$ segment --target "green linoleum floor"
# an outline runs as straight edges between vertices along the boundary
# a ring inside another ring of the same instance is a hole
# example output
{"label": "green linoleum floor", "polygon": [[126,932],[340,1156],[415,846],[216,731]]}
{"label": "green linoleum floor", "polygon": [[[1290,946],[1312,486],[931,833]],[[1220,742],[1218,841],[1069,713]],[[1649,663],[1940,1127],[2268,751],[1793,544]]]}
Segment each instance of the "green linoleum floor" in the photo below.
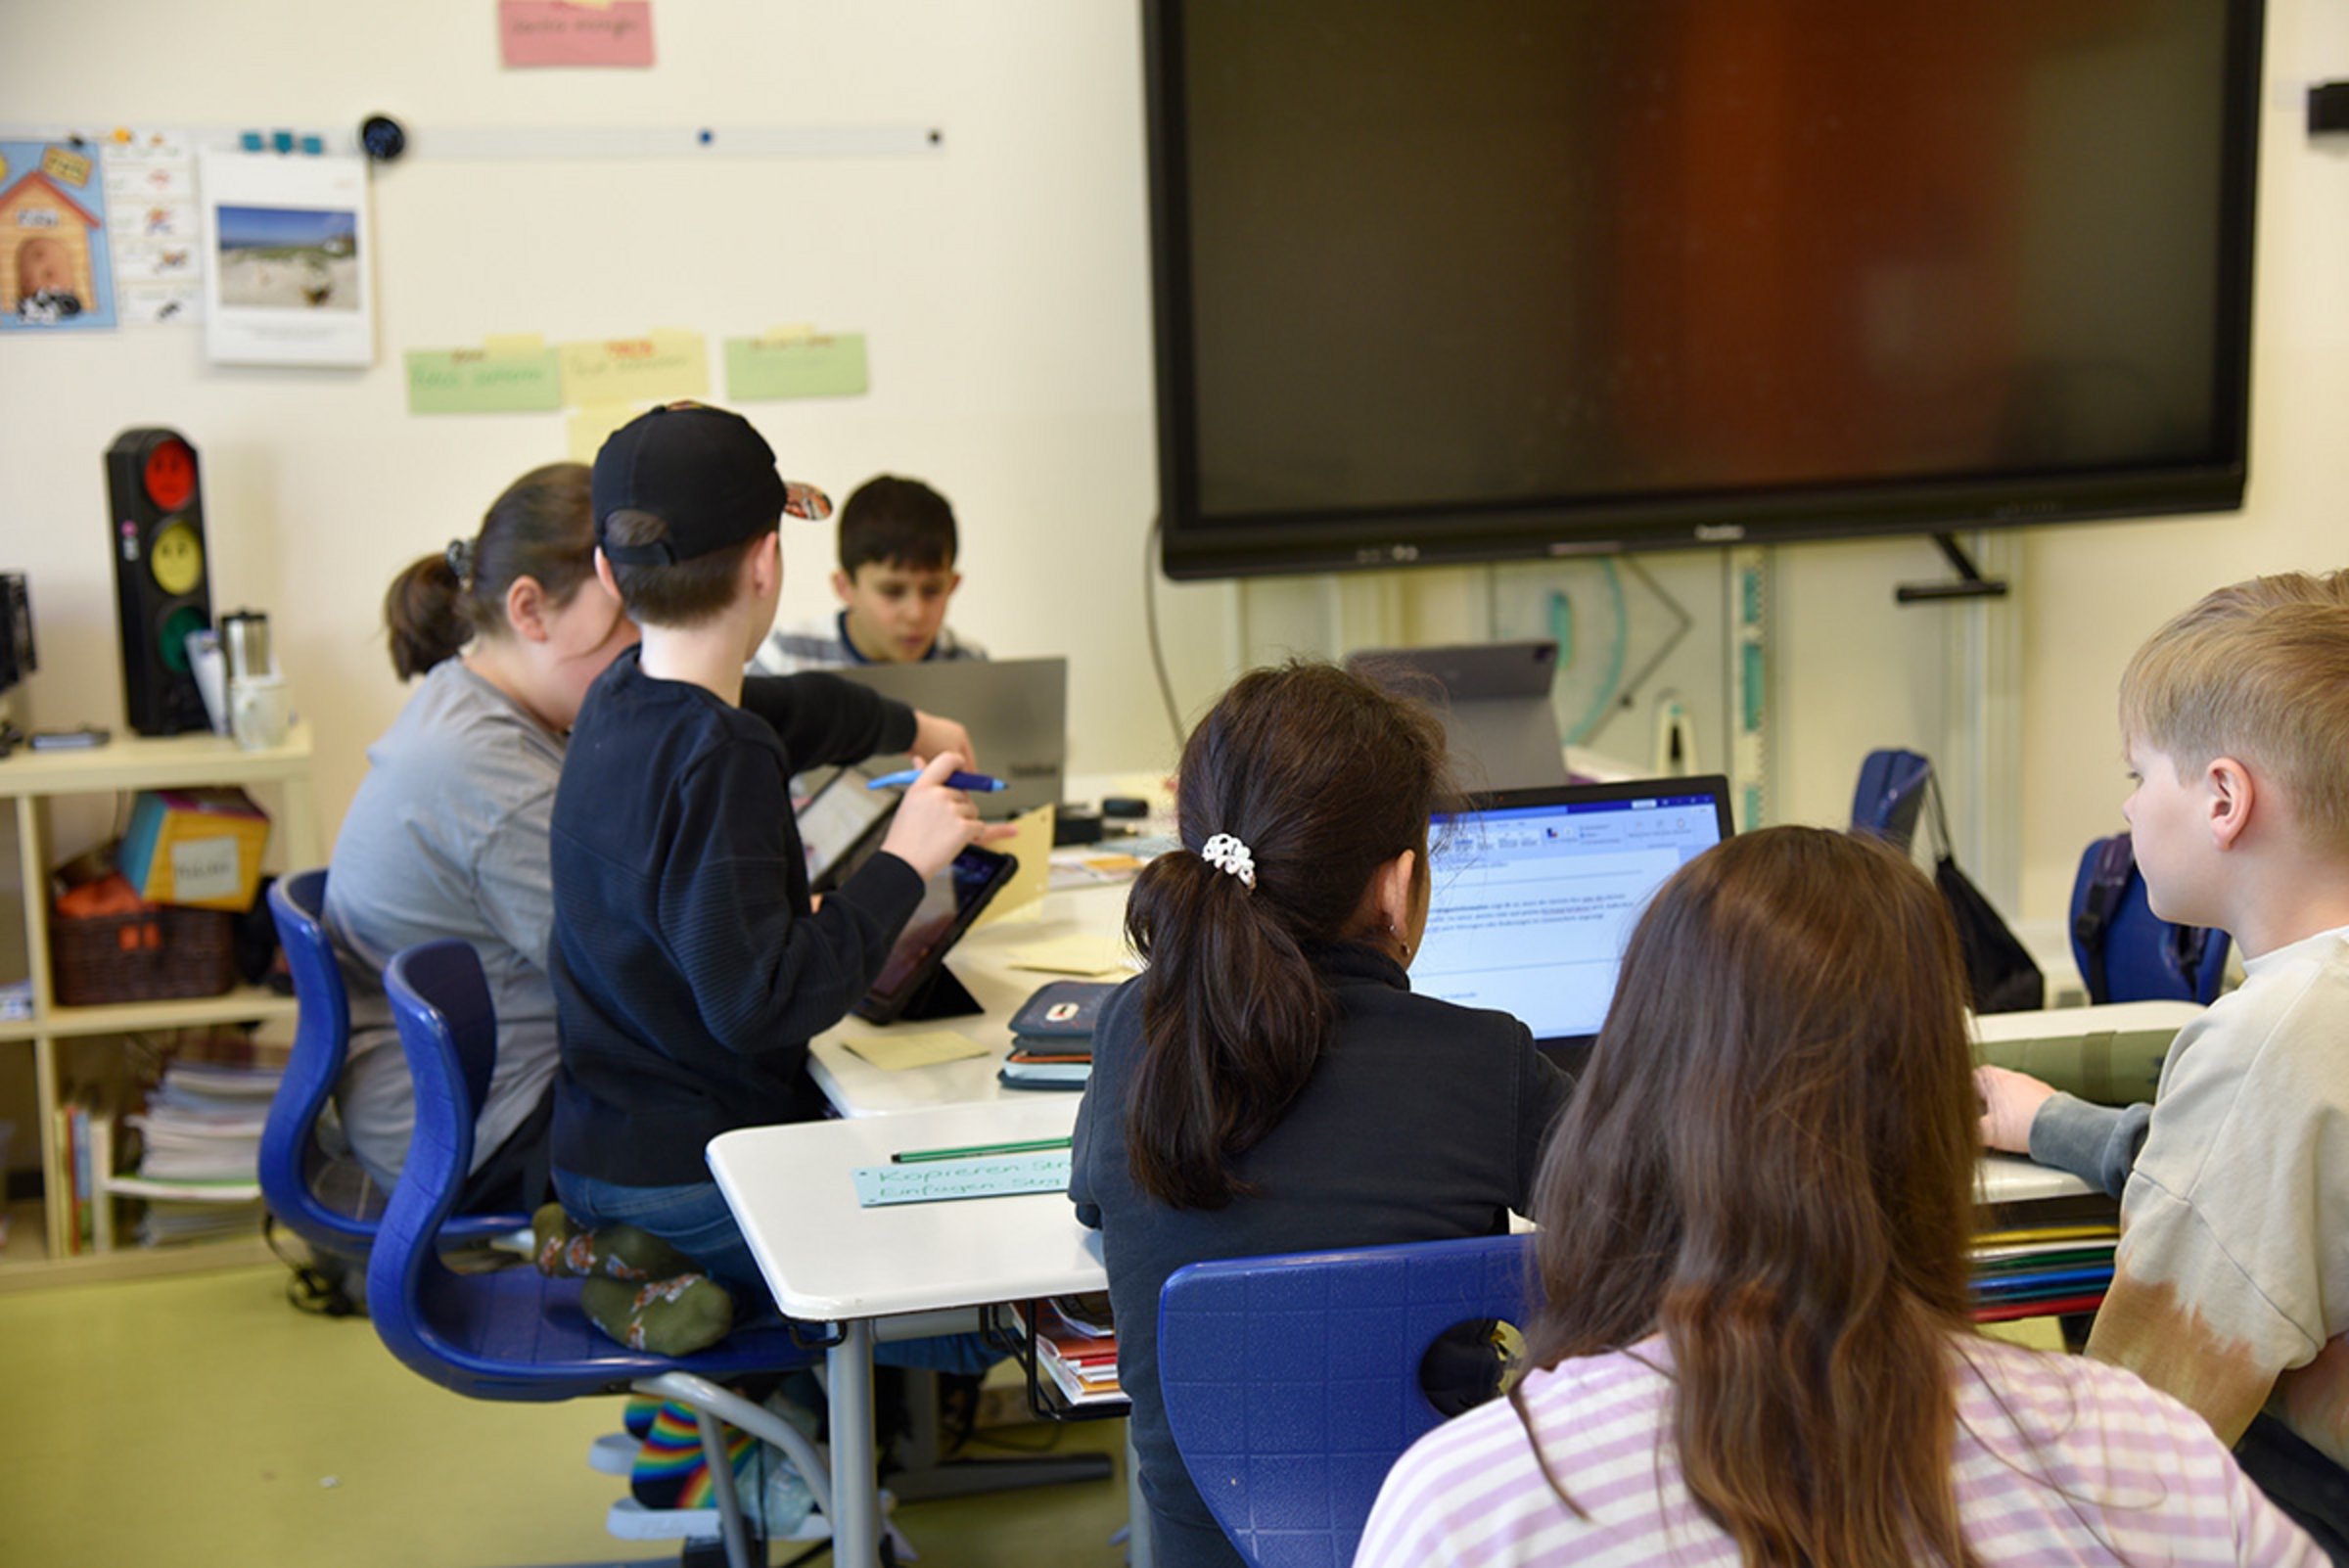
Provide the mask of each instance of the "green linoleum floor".
{"label": "green linoleum floor", "polygon": [[[285,1270],[273,1268],[0,1294],[0,1374],[10,1417],[0,1434],[0,1563],[54,1567],[146,1563],[185,1568],[324,1563],[340,1568],[576,1564],[675,1560],[670,1545],[614,1541],[602,1520],[625,1483],[587,1468],[590,1440],[620,1425],[617,1400],[531,1406],[468,1401],[415,1376],[390,1358],[364,1320],[307,1317],[284,1301]],[[1121,1422],[1011,1429],[1003,1441],[1116,1453],[1119,1479],[900,1507],[897,1518],[929,1568],[1009,1568],[1010,1564],[1114,1568],[1123,1555],[1107,1539],[1126,1519]],[[972,1455],[1009,1452],[975,1445]]]}

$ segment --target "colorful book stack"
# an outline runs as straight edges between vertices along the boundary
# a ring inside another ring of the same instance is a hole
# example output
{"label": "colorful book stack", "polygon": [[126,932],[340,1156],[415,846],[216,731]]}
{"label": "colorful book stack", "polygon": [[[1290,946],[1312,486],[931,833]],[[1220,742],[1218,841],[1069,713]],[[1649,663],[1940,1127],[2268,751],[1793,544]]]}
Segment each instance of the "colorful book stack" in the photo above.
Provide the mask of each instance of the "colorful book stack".
{"label": "colorful book stack", "polygon": [[113,1215],[105,1194],[113,1174],[115,1122],[111,1099],[98,1089],[78,1089],[55,1110],[54,1137],[69,1178],[53,1195],[49,1220],[52,1234],[60,1239],[58,1255],[70,1256],[111,1250],[114,1240]]}
{"label": "colorful book stack", "polygon": [[1010,1019],[1014,1044],[998,1076],[1005,1086],[1029,1089],[1082,1089],[1090,1075],[1092,1031],[1102,1005],[1116,987],[1116,982],[1053,981],[1038,989]]}
{"label": "colorful book stack", "polygon": [[1972,1264],[1976,1320],[1983,1321],[2092,1312],[2100,1304],[2112,1278],[2117,1227],[2111,1224],[2072,1224],[1987,1232],[1977,1237]]}
{"label": "colorful book stack", "polygon": [[139,1238],[147,1245],[170,1244],[257,1231],[262,1209],[256,1172],[259,1139],[281,1072],[271,1068],[181,1061],[168,1066],[145,1112],[123,1119],[142,1135],[142,1156],[135,1176],[113,1178],[113,1191],[148,1201]]}
{"label": "colorful book stack", "polygon": [[1106,1292],[1040,1302],[1036,1330],[1036,1360],[1037,1370],[1047,1377],[1070,1406],[1097,1406],[1125,1400],[1118,1378],[1116,1336],[1110,1319]]}

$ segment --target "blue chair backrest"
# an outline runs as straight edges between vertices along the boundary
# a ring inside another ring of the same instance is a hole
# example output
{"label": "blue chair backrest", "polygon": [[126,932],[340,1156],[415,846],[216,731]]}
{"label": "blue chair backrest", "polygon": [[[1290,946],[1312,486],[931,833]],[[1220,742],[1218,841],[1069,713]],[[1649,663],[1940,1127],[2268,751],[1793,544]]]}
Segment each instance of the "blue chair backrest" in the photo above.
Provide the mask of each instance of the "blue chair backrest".
{"label": "blue chair backrest", "polygon": [[2146,886],[2135,863],[2130,834],[2124,833],[2092,842],[2082,856],[2070,904],[2072,950],[2093,1003],[2177,999],[2208,1005],[2220,994],[2231,940],[2224,931],[2177,925],[2160,919],[2150,909]]}
{"label": "blue chair backrest", "polygon": [[1879,749],[1868,754],[1863,764],[1855,792],[1851,825],[1854,832],[1869,832],[1886,838],[1904,850],[1911,845],[1931,776],[1931,761],[1919,753],[1895,749]]}
{"label": "blue chair backrest", "polygon": [[349,1035],[349,1006],[344,980],[323,922],[328,871],[319,868],[276,879],[268,889],[268,903],[293,981],[299,1010],[294,1044],[265,1124],[258,1158],[258,1177],[271,1213],[309,1242],[331,1252],[363,1252],[373,1239],[377,1225],[371,1217],[342,1212],[319,1198],[312,1181],[317,1122],[346,1063]]}
{"label": "blue chair backrest", "polygon": [[1533,1289],[1528,1236],[1503,1236],[1190,1265],[1172,1275],[1160,1299],[1159,1346],[1161,1389],[1174,1439],[1199,1491],[1234,1546],[1257,1568],[1340,1568],[1351,1562],[1379,1487],[1400,1453],[1442,1419],[1420,1387],[1420,1364],[1433,1341],[1461,1321],[1494,1318],[1523,1324]]}
{"label": "blue chair backrest", "polygon": [[494,1061],[497,1038],[493,1006],[477,954],[468,943],[452,939],[413,946],[395,955],[386,971],[387,992],[415,1087],[415,1121],[405,1164],[378,1230],[368,1271],[369,1309],[379,1335],[404,1363],[435,1382],[471,1392],[457,1353],[435,1338],[429,1303],[452,1280],[435,1246],[472,1166],[475,1125]]}

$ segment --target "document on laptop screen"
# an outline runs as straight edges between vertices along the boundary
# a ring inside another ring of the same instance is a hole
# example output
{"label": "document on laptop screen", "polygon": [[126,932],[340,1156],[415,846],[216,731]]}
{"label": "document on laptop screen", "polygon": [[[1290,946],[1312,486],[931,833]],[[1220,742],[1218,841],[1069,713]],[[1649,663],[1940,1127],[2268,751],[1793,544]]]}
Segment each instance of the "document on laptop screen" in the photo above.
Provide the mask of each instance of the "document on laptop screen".
{"label": "document on laptop screen", "polygon": [[1718,804],[1709,796],[1660,796],[1644,799],[1506,807],[1436,817],[1431,825],[1431,901],[1428,928],[1410,972],[1413,990],[1460,1004],[1503,1010],[1520,1018],[1543,1042],[1593,1036],[1604,1021],[1631,928],[1663,879],[1720,839]]}

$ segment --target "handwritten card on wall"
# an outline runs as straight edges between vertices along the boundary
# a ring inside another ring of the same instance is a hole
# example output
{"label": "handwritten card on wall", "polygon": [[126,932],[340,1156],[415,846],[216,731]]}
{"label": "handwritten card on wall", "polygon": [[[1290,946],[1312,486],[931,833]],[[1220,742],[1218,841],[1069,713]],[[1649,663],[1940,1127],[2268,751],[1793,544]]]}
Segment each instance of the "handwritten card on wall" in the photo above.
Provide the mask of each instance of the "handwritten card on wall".
{"label": "handwritten card on wall", "polygon": [[597,342],[577,342],[561,345],[565,401],[574,407],[622,402],[653,403],[683,399],[706,400],[709,396],[709,366],[706,341],[699,333],[672,329],[658,329],[642,338]]}
{"label": "handwritten card on wall", "polygon": [[509,69],[586,67],[650,68],[654,63],[650,0],[614,0],[610,3],[575,4],[560,0],[500,0],[498,14],[503,66]]}
{"label": "handwritten card on wall", "polygon": [[409,349],[404,355],[409,410],[412,414],[529,411],[550,411],[563,407],[560,358],[554,349],[543,347],[512,348]]}
{"label": "handwritten card on wall", "polygon": [[865,336],[859,333],[829,335],[769,335],[759,338],[728,338],[724,344],[727,391],[730,401],[863,395],[869,387]]}

